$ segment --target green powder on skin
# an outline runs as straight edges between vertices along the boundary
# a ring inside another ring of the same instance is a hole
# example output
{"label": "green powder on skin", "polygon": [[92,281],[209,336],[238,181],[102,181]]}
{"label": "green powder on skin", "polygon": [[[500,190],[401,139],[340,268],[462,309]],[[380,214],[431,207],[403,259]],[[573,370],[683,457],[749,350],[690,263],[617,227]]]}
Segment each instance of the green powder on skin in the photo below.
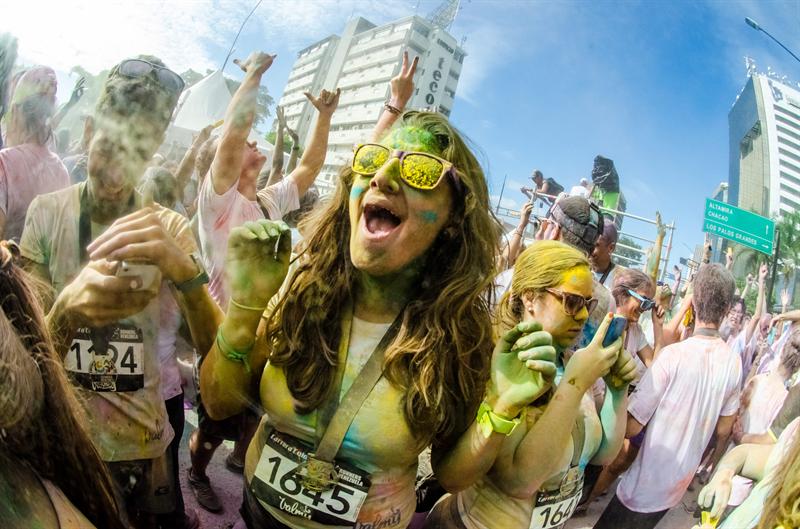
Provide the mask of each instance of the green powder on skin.
{"label": "green powder on skin", "polygon": [[408,151],[421,151],[433,154],[439,154],[438,146],[434,135],[430,132],[422,128],[410,126],[393,129],[383,144],[390,148]]}

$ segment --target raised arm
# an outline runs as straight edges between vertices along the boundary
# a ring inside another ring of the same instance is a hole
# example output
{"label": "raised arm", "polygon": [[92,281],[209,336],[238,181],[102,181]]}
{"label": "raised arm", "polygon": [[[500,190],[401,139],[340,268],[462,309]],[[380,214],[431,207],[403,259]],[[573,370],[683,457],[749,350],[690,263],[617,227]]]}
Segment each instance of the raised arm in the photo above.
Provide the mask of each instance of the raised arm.
{"label": "raised arm", "polygon": [[649,275],[655,284],[658,278],[658,274],[661,262],[661,258],[663,243],[666,233],[666,227],[663,223],[660,212],[656,211],[656,221],[657,233],[652,250],[649,255],[645,268],[645,272]]}
{"label": "raised arm", "polygon": [[756,305],[753,316],[747,324],[746,330],[745,343],[749,343],[752,338],[761,318],[764,313],[765,303],[766,279],[768,275],[768,265],[765,263],[760,266],[758,280],[758,295]]}
{"label": "raised arm", "polygon": [[711,480],[701,491],[698,497],[698,505],[705,510],[709,510],[713,518],[720,518],[728,504],[732,488],[732,480],[734,476],[739,475],[759,482],[764,476],[767,462],[775,445],[744,444],[731,449],[720,461],[718,467]]}
{"label": "raised arm", "polygon": [[286,173],[291,173],[296,168],[299,158],[300,148],[298,134],[293,130],[286,125],[286,132],[292,140],[292,146],[288,163],[286,169]]}
{"label": "raised arm", "polygon": [[755,280],[752,275],[753,274],[748,274],[745,281],[745,285],[740,295],[740,297],[744,299],[746,297],[755,281]]}
{"label": "raised arm", "polygon": [[69,100],[58,110],[51,120],[51,129],[56,130],[63,119],[80,99],[83,95],[85,91],[85,78],[80,76],[74,87]]}
{"label": "raised arm", "polygon": [[529,222],[533,207],[531,203],[527,201],[522,209],[518,226],[513,232],[509,242],[508,249],[507,262],[509,267],[513,267],[522,247],[522,239],[526,228]]}
{"label": "raised arm", "polygon": [[211,168],[213,188],[216,193],[221,195],[230,189],[240,176],[245,144],[255,118],[257,102],[257,95],[262,76],[271,65],[275,56],[260,52],[253,52],[245,62],[234,61],[245,73],[244,79],[228,105],[224,126]]}
{"label": "raised arm", "polygon": [[231,294],[228,310],[218,330],[217,338],[205,357],[200,369],[200,383],[204,405],[212,418],[220,419],[234,415],[242,411],[251,399],[250,391],[253,381],[262,373],[268,354],[268,346],[263,338],[257,339],[259,324],[268,302],[278,291],[286,275],[291,247],[291,233],[285,223],[262,220],[257,222],[249,222],[232,230],[229,238],[225,270]]}
{"label": "raised arm", "polygon": [[667,324],[663,327],[662,334],[663,347],[679,341],[680,335],[680,326],[692,305],[692,294],[687,294],[683,299],[679,308]]}
{"label": "raised arm", "polygon": [[175,176],[177,182],[178,198],[179,202],[183,203],[183,192],[194,170],[197,156],[201,147],[209,138],[214,125],[208,125],[200,131],[198,135],[194,140],[189,148],[184,155],[176,171]]}
{"label": "raised arm", "polygon": [[275,139],[270,175],[267,184],[269,186],[279,182],[283,177],[284,153],[284,133],[285,125],[284,112],[282,107],[276,106],[276,115],[278,122]]}
{"label": "raised arm", "polygon": [[337,88],[335,92],[321,91],[319,97],[315,97],[306,91],[305,95],[318,112],[316,124],[310,141],[296,169],[289,174],[288,178],[292,179],[297,187],[298,197],[302,197],[315,180],[324,163],[327,149],[331,120],[332,116],[338,105],[341,90]]}
{"label": "raised arm", "polygon": [[390,88],[391,94],[388,104],[391,108],[385,107],[375,127],[370,141],[374,142],[378,142],[397,120],[414,93],[414,84],[413,79],[420,57],[416,57],[409,63],[408,52],[404,51],[400,72],[390,82]]}

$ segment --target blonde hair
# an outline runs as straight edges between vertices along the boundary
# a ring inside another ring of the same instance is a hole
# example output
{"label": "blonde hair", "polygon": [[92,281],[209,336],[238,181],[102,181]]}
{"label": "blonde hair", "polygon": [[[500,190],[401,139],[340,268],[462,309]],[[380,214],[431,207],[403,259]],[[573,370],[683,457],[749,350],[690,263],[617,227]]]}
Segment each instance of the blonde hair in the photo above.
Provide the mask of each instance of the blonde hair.
{"label": "blonde hair", "polygon": [[800,527],[800,431],[796,431],[794,438],[781,462],[776,467],[777,471],[772,480],[771,491],[765,502],[757,529],[774,529],[780,526],[790,529]]}
{"label": "blonde hair", "polygon": [[502,297],[498,308],[496,325],[500,333],[512,327],[521,321],[523,313],[522,299],[525,294],[541,294],[545,289],[555,287],[561,284],[565,273],[579,267],[589,267],[589,262],[585,255],[574,247],[558,241],[537,241],[520,254],[515,263],[511,287]]}

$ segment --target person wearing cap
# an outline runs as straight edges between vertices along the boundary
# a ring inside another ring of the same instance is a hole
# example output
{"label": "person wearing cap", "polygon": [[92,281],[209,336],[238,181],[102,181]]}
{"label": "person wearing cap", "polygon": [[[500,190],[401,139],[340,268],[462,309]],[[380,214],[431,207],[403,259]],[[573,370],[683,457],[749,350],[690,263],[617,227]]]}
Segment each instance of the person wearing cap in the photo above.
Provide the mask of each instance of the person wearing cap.
{"label": "person wearing cap", "polygon": [[620,268],[612,259],[618,238],[618,232],[616,227],[611,220],[607,220],[604,224],[602,233],[598,238],[594,248],[591,253],[590,258],[592,269],[596,279],[608,289],[614,284],[614,279]]}
{"label": "person wearing cap", "polygon": [[[584,197],[574,196],[568,196],[556,201],[541,224],[536,235],[536,240],[559,240],[576,248],[588,256],[592,254],[598,238],[603,233],[604,225],[604,218],[598,206]],[[605,314],[614,311],[615,306],[609,290],[593,278],[593,297],[598,300],[598,304],[590,314],[583,330],[583,335],[578,341],[579,346],[584,347],[590,343]]]}
{"label": "person wearing cap", "polygon": [[11,98],[9,109],[4,149],[0,150],[0,238],[19,242],[28,208],[35,196],[61,189],[69,185],[69,175],[64,165],[56,154],[51,151],[48,145],[52,138],[51,119],[55,112],[57,83],[55,73],[50,67],[38,66],[25,72],[18,80]]}

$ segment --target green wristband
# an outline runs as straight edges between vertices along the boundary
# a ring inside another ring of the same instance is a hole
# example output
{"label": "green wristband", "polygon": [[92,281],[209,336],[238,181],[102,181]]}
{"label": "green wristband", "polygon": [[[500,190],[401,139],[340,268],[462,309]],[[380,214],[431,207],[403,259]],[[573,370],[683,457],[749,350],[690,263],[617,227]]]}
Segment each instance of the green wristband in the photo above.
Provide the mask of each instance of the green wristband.
{"label": "green wristband", "polygon": [[249,355],[253,348],[254,344],[251,344],[246,351],[239,351],[233,348],[225,339],[220,328],[218,331],[216,339],[217,345],[219,349],[227,359],[236,362],[241,362],[244,366],[246,372],[250,373],[251,371],[249,363]]}

